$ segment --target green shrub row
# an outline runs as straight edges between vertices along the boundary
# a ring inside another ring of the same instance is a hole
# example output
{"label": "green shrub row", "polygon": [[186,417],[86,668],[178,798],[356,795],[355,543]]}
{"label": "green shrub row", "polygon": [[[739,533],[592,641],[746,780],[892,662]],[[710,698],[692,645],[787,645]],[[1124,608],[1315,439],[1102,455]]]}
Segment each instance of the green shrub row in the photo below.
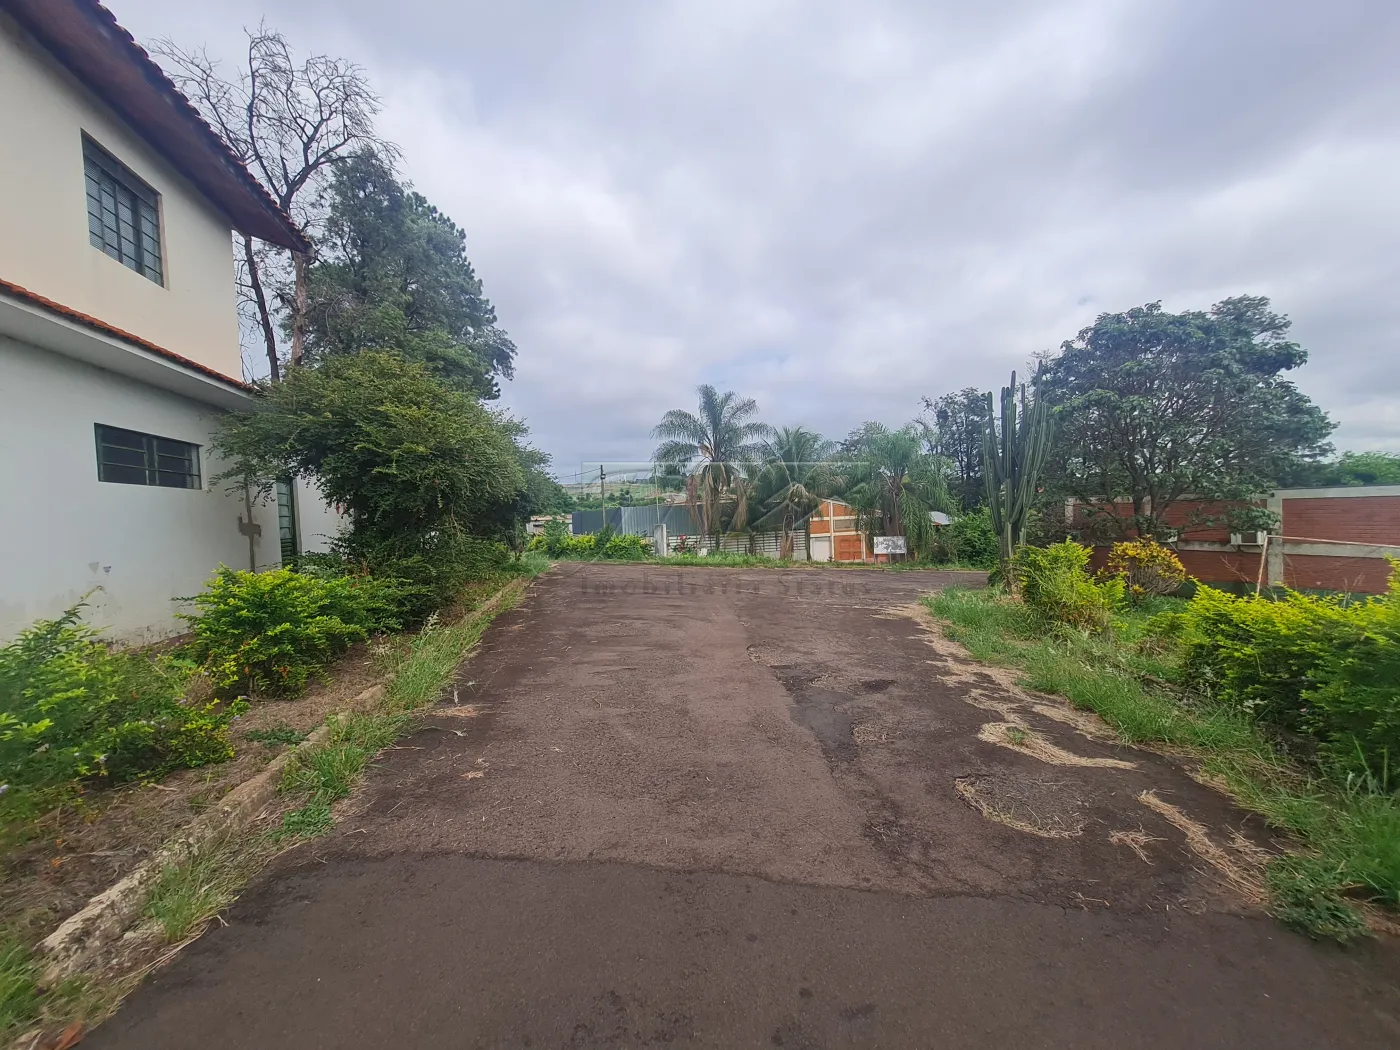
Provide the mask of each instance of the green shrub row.
{"label": "green shrub row", "polygon": [[[1289,591],[1262,596],[1235,596],[1214,588],[1201,586],[1181,611],[1160,614],[1151,621],[1150,633],[1157,643],[1174,648],[1180,683],[1198,693],[1220,701],[1293,738],[1313,741],[1324,764],[1343,776],[1361,774],[1391,788],[1400,786],[1400,562],[1395,563],[1387,595],[1372,599],[1307,595]],[[1069,540],[1045,548],[1022,547],[1012,564],[1026,609],[1044,626],[1106,634],[1125,599],[1125,574],[1094,578],[1089,571],[1090,549]],[[1134,566],[1155,552],[1140,552]],[[1162,570],[1175,579],[1172,565]]]}
{"label": "green shrub row", "polygon": [[1185,675],[1194,686],[1284,731],[1317,739],[1326,760],[1347,772],[1361,772],[1400,787],[1400,563],[1396,564],[1386,596],[1363,600],[1285,592],[1269,597],[1239,597],[1201,586],[1184,612],[1163,618],[1162,629],[1179,637],[1183,650]]}
{"label": "green shrub row", "polygon": [[173,770],[222,761],[233,755],[227,727],[246,708],[246,704],[187,703],[182,699],[190,673],[188,664],[169,655],[113,651],[100,641],[96,632],[80,623],[81,604],[54,620],[39,621],[0,650],[0,823],[6,826],[52,799],[52,791],[85,779],[118,782],[163,775]]}
{"label": "green shrub row", "polygon": [[552,558],[573,558],[617,560],[638,560],[651,556],[655,549],[651,540],[641,536],[615,533],[608,529],[596,534],[570,536],[567,527],[561,520],[547,522],[545,534],[532,538],[528,549],[542,551]]}
{"label": "green shrub row", "polygon": [[261,573],[221,567],[203,591],[189,600],[195,612],[177,614],[189,624],[191,639],[181,651],[206,671],[218,696],[227,697],[253,693],[269,696],[293,696],[303,692],[310,677],[356,641],[364,640],[372,633],[397,629],[403,622],[397,600],[403,592],[396,581],[281,568]]}

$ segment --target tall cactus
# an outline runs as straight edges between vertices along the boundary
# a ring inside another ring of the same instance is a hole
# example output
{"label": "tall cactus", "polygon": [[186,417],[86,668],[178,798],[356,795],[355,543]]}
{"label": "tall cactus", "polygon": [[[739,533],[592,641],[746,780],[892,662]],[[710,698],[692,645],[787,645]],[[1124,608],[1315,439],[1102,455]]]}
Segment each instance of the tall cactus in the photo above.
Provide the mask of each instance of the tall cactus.
{"label": "tall cactus", "polygon": [[1026,522],[1036,494],[1036,488],[1050,445],[1051,423],[1048,406],[1039,396],[1028,401],[1025,383],[1017,388],[1016,375],[1013,371],[1010,385],[1001,389],[999,427],[993,415],[992,394],[986,393],[987,418],[982,441],[983,474],[991,522],[998,535],[1002,576],[1015,589],[1010,567],[1015,549],[1024,543]]}

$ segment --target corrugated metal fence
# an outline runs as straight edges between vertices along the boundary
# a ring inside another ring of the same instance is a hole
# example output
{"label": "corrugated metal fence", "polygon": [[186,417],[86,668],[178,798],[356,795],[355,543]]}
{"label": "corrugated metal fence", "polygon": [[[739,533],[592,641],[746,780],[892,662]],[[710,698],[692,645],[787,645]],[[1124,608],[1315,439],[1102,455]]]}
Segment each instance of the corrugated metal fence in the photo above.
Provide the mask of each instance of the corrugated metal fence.
{"label": "corrugated metal fence", "polygon": [[[642,505],[632,507],[608,508],[606,514],[615,532],[652,537],[656,525],[665,523],[670,536],[697,536],[700,532],[700,525],[690,508],[680,505]],[[574,535],[594,534],[602,530],[603,524],[603,510],[572,512],[572,531]]]}
{"label": "corrugated metal fence", "polygon": [[[776,532],[730,534],[715,538],[701,535],[699,522],[689,508],[679,505],[645,506],[610,508],[606,510],[607,519],[616,532],[652,538],[656,525],[665,523],[670,547],[673,551],[684,540],[691,549],[717,549],[725,552],[779,557],[782,536]],[[603,528],[604,510],[572,512],[572,535],[596,534]],[[804,530],[793,533],[793,557],[798,560],[806,559],[806,538]]]}

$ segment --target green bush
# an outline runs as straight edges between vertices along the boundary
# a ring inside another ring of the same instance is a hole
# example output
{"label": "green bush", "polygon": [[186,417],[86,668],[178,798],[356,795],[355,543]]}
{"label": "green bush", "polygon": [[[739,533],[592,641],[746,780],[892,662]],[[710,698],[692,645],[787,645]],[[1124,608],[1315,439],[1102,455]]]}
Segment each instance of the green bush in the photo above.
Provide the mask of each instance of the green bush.
{"label": "green bush", "polygon": [[426,534],[407,534],[387,540],[368,535],[350,536],[337,544],[335,555],[340,561],[340,573],[355,572],[380,580],[391,600],[401,626],[411,626],[422,622],[429,614],[452,604],[469,583],[507,570],[512,558],[511,552],[504,544],[457,531],[442,530]]}
{"label": "green bush", "polygon": [[1315,596],[1286,591],[1274,597],[1238,597],[1210,588],[1200,588],[1181,616],[1179,631],[1185,650],[1184,666],[1190,680],[1259,719],[1290,732],[1315,737],[1323,746],[1326,757],[1345,771],[1368,773],[1382,781],[1394,781],[1400,760],[1400,568],[1392,574],[1388,595],[1378,599],[1357,601],[1338,596]]}
{"label": "green bush", "polygon": [[190,599],[197,612],[179,615],[191,625],[192,639],[182,651],[205,668],[218,695],[229,696],[254,692],[271,696],[294,696],[303,692],[309,679],[349,646],[375,632],[399,628],[398,606],[404,588],[394,581],[280,569],[259,573],[221,567],[202,593]]}
{"label": "green bush", "polygon": [[961,564],[990,570],[996,566],[999,556],[999,544],[986,507],[958,517],[951,525],[940,531],[940,535],[946,535],[946,544],[953,560]]}
{"label": "green bush", "polygon": [[545,552],[551,557],[560,557],[567,543],[570,538],[570,527],[565,521],[556,518],[550,520],[546,523],[541,545]]}
{"label": "green bush", "polygon": [[1015,554],[1013,568],[1026,606],[1043,621],[1083,630],[1103,632],[1110,626],[1112,614],[1123,598],[1123,581],[1116,577],[1097,583],[1088,572],[1091,549],[1069,540],[1046,547],[1022,546]]}
{"label": "green bush", "polygon": [[564,558],[620,560],[638,560],[651,556],[653,549],[652,540],[641,536],[621,534],[609,530],[600,533],[575,536],[564,535],[537,537],[530,544],[531,549],[544,550],[550,557]]}
{"label": "green bush", "polygon": [[10,813],[35,791],[86,778],[119,782],[222,761],[233,756],[227,729],[244,705],[186,704],[181,699],[189,671],[167,656],[108,649],[93,630],[80,623],[80,605],[55,620],[39,621],[0,650],[0,782],[9,786],[3,793],[4,809]]}

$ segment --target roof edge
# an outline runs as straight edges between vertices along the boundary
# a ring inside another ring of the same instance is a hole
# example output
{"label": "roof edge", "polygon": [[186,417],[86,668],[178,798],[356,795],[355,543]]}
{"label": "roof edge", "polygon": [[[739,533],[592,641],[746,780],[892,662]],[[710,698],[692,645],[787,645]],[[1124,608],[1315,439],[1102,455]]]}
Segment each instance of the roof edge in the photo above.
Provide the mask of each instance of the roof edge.
{"label": "roof edge", "polygon": [[[186,125],[220,166],[226,170],[255,209],[264,213],[272,226],[261,231],[245,230],[224,205],[220,207],[235,229],[294,251],[308,252],[310,241],[222,137],[210,125],[152,57],[98,0],[66,0],[67,6],[109,42],[116,45],[139,74],[170,106],[176,120]],[[61,18],[60,5],[48,6],[51,0],[17,0],[0,4],[0,8],[12,16],[65,69],[95,94],[212,202],[219,205],[219,189],[192,171],[169,146],[156,138],[137,121],[133,122],[118,100],[108,97],[100,85],[93,82],[90,74],[59,47],[55,48],[46,20]]]}
{"label": "roof edge", "polygon": [[239,379],[234,378],[170,350],[75,309],[63,305],[0,277],[0,293],[4,294],[40,307],[58,316],[154,354],[182,367],[222,383],[244,394],[256,394],[257,388]]}

